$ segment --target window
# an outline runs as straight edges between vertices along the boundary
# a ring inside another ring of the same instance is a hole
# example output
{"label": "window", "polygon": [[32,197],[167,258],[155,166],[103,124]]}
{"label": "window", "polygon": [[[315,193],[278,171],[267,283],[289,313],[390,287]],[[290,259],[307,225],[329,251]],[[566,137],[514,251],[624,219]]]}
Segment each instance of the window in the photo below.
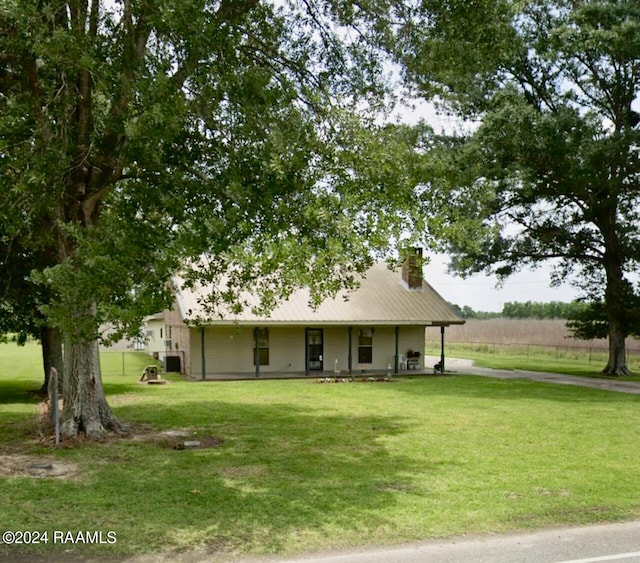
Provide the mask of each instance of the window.
{"label": "window", "polygon": [[368,328],[366,329],[360,329],[359,333],[358,352],[358,363],[363,364],[369,364],[373,363],[372,357],[373,333],[373,328]]}
{"label": "window", "polygon": [[268,328],[256,328],[254,331],[253,364],[254,366],[256,363],[256,344],[257,346],[257,353],[259,360],[259,365],[269,365],[269,332]]}

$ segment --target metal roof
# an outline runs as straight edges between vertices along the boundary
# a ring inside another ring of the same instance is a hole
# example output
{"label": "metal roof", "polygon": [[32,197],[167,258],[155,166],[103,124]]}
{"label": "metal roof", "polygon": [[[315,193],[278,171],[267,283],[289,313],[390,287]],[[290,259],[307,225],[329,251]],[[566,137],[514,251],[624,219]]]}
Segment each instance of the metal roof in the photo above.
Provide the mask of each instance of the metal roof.
{"label": "metal roof", "polygon": [[[254,324],[267,325],[313,325],[317,324],[350,325],[436,325],[463,324],[464,320],[456,314],[443,298],[423,279],[421,288],[410,289],[402,279],[399,269],[391,271],[385,262],[379,262],[369,269],[360,280],[360,286],[352,292],[343,292],[334,298],[325,300],[314,310],[309,304],[309,291],[305,289],[298,290],[266,316],[255,315],[248,309],[239,314],[223,314],[219,319],[205,315],[199,300],[206,294],[205,290],[182,289],[178,291],[177,298],[183,320],[198,320],[207,325]],[[176,285],[180,288],[180,281],[175,279]]]}

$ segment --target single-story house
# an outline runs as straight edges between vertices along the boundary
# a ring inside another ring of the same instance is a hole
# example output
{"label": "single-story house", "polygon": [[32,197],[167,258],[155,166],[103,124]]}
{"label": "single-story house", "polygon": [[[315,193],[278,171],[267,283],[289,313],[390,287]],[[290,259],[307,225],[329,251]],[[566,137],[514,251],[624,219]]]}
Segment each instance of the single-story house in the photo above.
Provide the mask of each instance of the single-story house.
{"label": "single-story house", "polygon": [[[199,303],[199,292],[178,287],[173,310],[164,312],[164,326],[160,326],[158,317],[153,317],[149,326],[164,348],[165,361],[172,366],[171,371],[180,371],[196,378],[222,378],[226,375],[271,376],[286,374],[312,375],[387,372],[397,373],[413,369],[434,369],[424,364],[425,330],[429,327],[440,327],[442,350],[439,368],[444,371],[444,331],[446,326],[465,323],[423,278],[421,269],[411,257],[400,270],[391,270],[385,262],[377,263],[367,271],[360,281],[360,286],[345,299],[343,294],[324,301],[316,310],[309,305],[309,292],[301,288],[266,316],[258,316],[247,310],[221,318],[206,318]],[[189,325],[196,318],[200,320],[199,326]]]}

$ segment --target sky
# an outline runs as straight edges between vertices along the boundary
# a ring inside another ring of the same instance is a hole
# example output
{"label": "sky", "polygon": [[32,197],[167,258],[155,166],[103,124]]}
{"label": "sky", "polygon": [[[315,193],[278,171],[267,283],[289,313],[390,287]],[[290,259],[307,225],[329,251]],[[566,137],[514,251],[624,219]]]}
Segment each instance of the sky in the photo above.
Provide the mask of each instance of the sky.
{"label": "sky", "polygon": [[430,255],[430,262],[424,266],[424,276],[426,280],[444,299],[461,307],[467,305],[476,311],[493,312],[501,312],[505,302],[546,302],[553,301],[570,302],[578,297],[578,290],[567,284],[557,287],[550,287],[550,268],[544,266],[532,271],[523,271],[512,276],[505,282],[501,288],[496,288],[497,278],[480,275],[475,275],[466,279],[446,274],[448,259],[446,255]]}

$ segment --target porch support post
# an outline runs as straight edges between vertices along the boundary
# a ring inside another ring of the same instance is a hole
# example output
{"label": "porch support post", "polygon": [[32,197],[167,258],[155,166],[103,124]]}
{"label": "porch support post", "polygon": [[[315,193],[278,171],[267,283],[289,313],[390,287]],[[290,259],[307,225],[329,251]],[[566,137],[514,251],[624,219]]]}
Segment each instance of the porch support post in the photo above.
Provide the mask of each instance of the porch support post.
{"label": "porch support post", "polygon": [[205,326],[200,327],[201,343],[201,379],[206,379],[206,365],[205,342]]}
{"label": "porch support post", "polygon": [[255,376],[258,377],[260,376],[260,356],[258,344],[259,342],[259,331],[257,327],[253,330],[254,340],[254,354],[255,372]]}
{"label": "porch support post", "polygon": [[445,325],[441,326],[441,348],[440,369],[441,373],[444,374],[445,368]]}
{"label": "porch support post", "polygon": [[399,337],[400,327],[396,325],[395,330],[395,348],[394,373],[397,374],[399,373]]}
{"label": "porch support post", "polygon": [[310,374],[310,370],[309,347],[309,329],[307,326],[305,329],[305,375],[309,376]]}
{"label": "porch support post", "polygon": [[352,375],[353,369],[352,341],[353,333],[353,327],[350,326],[348,329],[348,370],[350,375]]}

